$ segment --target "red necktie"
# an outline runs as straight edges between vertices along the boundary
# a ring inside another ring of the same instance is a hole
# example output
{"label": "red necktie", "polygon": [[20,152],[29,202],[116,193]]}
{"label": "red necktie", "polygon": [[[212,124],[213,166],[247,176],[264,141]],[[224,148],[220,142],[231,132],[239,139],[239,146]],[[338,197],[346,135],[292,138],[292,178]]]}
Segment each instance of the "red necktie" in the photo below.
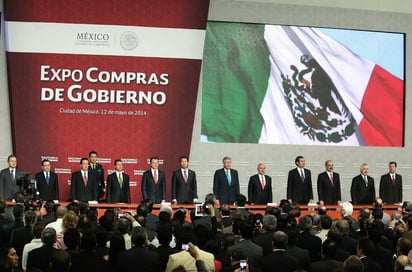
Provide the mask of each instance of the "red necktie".
{"label": "red necktie", "polygon": [[395,175],[393,175],[392,178],[392,183],[394,186],[396,182],[395,178]]}
{"label": "red necktie", "polygon": [[334,186],[333,175],[333,173],[330,173],[330,177],[331,185]]}
{"label": "red necktie", "polygon": [[87,187],[87,180],[88,182],[86,172],[84,172],[83,180],[84,182],[85,187]]}
{"label": "red necktie", "polygon": [[153,177],[156,184],[158,181],[157,170],[154,170]]}
{"label": "red necktie", "polygon": [[262,190],[264,190],[265,184],[264,176],[262,174],[261,179],[261,184]]}
{"label": "red necktie", "polygon": [[188,171],[184,170],[184,179],[187,184],[188,177],[187,172]]}

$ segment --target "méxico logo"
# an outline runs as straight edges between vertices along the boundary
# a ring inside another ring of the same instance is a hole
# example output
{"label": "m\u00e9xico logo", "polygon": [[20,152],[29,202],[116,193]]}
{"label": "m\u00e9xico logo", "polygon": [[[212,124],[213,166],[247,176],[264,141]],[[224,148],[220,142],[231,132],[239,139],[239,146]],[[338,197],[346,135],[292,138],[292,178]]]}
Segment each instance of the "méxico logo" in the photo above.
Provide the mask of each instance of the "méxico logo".
{"label": "m\u00e9xico logo", "polygon": [[351,114],[345,105],[339,93],[332,80],[315,59],[311,58],[306,55],[300,57],[300,62],[306,67],[300,71],[294,64],[290,66],[292,76],[281,74],[283,94],[289,108],[294,118],[296,126],[300,129],[300,133],[313,141],[338,143],[343,141],[355,133],[356,124]]}

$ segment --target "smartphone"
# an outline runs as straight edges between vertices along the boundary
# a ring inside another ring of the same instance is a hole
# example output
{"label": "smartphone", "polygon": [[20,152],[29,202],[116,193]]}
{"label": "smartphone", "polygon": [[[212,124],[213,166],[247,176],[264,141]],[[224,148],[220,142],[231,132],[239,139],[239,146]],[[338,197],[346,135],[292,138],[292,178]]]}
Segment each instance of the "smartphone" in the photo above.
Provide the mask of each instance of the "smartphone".
{"label": "smartphone", "polygon": [[120,213],[118,215],[118,219],[125,217],[124,216],[124,214]]}
{"label": "smartphone", "polygon": [[187,251],[189,250],[189,245],[187,244],[182,244],[182,245],[181,249]]}
{"label": "smartphone", "polygon": [[195,216],[203,216],[204,214],[203,208],[203,204],[195,204]]}
{"label": "smartphone", "polygon": [[247,260],[240,260],[240,271],[246,271],[247,264]]}

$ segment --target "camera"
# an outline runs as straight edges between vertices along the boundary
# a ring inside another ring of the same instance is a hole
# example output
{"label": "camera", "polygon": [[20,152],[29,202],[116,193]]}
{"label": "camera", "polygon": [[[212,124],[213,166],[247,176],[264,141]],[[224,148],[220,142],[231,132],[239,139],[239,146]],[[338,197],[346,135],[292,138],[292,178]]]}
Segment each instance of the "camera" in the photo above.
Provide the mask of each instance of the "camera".
{"label": "camera", "polygon": [[189,250],[189,245],[187,244],[182,244],[182,245],[181,249],[187,251]]}

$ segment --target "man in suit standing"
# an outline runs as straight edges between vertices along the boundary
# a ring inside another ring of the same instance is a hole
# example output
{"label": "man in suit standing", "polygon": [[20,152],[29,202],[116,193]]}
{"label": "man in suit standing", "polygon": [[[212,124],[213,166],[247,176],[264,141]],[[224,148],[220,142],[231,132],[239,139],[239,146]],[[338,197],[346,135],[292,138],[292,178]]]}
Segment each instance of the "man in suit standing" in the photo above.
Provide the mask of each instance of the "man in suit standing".
{"label": "man in suit standing", "polygon": [[258,174],[251,176],[249,180],[248,189],[248,198],[250,203],[255,204],[264,204],[271,203],[273,198],[272,193],[272,184],[271,177],[265,175],[266,167],[264,163],[258,163],[257,168]]}
{"label": "man in suit standing", "polygon": [[123,163],[119,158],[114,161],[115,171],[107,176],[106,201],[110,203],[130,203],[130,194],[129,179],[129,175],[123,173]]}
{"label": "man in suit standing", "polygon": [[353,178],[350,191],[353,205],[364,204],[372,204],[375,198],[375,192],[374,179],[368,175],[368,164],[365,163],[361,165],[360,170],[361,174]]}
{"label": "man in suit standing", "polygon": [[17,185],[17,181],[25,175],[18,169],[17,168],[17,157],[14,155],[9,155],[7,161],[8,163],[8,167],[0,171],[0,200],[11,200],[13,199],[15,194],[20,191],[21,188]]}
{"label": "man in suit standing", "polygon": [[165,176],[164,172],[158,169],[159,165],[159,158],[155,157],[150,158],[150,163],[151,169],[145,171],[142,177],[142,195],[144,200],[148,200],[154,203],[160,203],[165,201],[166,193],[166,185]]}
{"label": "man in suit standing", "polygon": [[185,155],[180,158],[180,163],[181,169],[177,170],[173,173],[172,180],[172,203],[192,203],[196,202],[198,198],[197,191],[197,186],[196,173],[188,168],[188,164],[189,160]]}
{"label": "man in suit standing", "polygon": [[52,228],[45,228],[41,235],[41,240],[43,244],[42,246],[29,252],[27,262],[27,271],[35,270],[44,271],[49,271],[50,262],[53,254],[58,250],[53,247],[53,245],[56,241],[56,231]]}
{"label": "man in suit standing", "polygon": [[231,204],[235,203],[236,199],[236,195],[240,193],[239,183],[239,179],[237,170],[231,169],[231,158],[226,155],[223,159],[223,168],[215,171],[213,183],[213,192],[216,197],[216,204]]}
{"label": "man in suit standing", "polygon": [[289,171],[288,175],[287,188],[287,199],[291,202],[295,202],[299,204],[306,204],[313,200],[313,196],[311,175],[311,171],[305,168],[305,160],[303,156],[297,156],[295,159],[296,168]]}
{"label": "man in suit standing", "polygon": [[89,171],[89,162],[87,158],[82,158],[80,161],[80,170],[72,174],[71,179],[71,196],[73,201],[98,201],[98,182],[97,178],[92,171]]}
{"label": "man in suit standing", "polygon": [[334,166],[333,162],[330,160],[326,160],[325,165],[326,171],[318,175],[317,185],[319,201],[319,205],[333,205],[340,204],[341,200],[341,195],[340,180],[339,173],[333,172]]}
{"label": "man in suit standing", "polygon": [[397,166],[397,162],[389,162],[389,173],[382,175],[380,181],[379,194],[383,201],[383,202],[387,204],[402,203],[402,176],[396,173]]}
{"label": "man in suit standing", "polygon": [[97,163],[97,157],[98,155],[96,151],[90,151],[89,154],[89,171],[93,172],[93,174],[97,177],[98,183],[98,189],[99,199],[103,198],[105,191],[104,172],[103,166],[101,164]]}
{"label": "man in suit standing", "polygon": [[51,162],[47,159],[43,159],[41,165],[42,171],[35,174],[36,183],[37,185],[37,189],[39,193],[39,198],[46,201],[51,200],[59,200],[59,193],[58,178],[57,174],[51,171]]}

